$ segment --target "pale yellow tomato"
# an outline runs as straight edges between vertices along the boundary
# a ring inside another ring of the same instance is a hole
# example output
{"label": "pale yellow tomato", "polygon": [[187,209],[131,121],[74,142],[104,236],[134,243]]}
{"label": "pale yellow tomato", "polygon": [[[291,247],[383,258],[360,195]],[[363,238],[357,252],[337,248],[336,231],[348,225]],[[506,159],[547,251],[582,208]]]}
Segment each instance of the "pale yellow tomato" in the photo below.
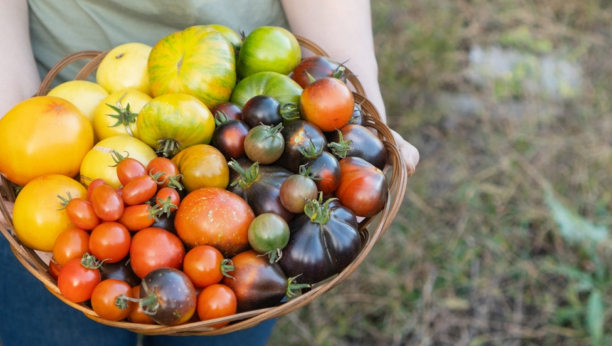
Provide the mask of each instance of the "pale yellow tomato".
{"label": "pale yellow tomato", "polygon": [[30,181],[21,191],[15,201],[13,213],[13,221],[16,234],[21,242],[32,249],[49,252],[53,250],[53,246],[58,235],[68,228],[73,227],[67,215],[66,210],[62,208],[58,195],[65,197],[70,193],[71,198],[87,198],[87,191],[84,186],[74,179],[62,175],[48,174]]}
{"label": "pale yellow tomato", "polygon": [[104,87],[110,94],[120,89],[129,88],[135,89],[147,94],[150,94],[147,66],[148,58],[151,51],[152,47],[141,43],[127,43],[116,47],[109,52],[101,62],[97,70],[96,77],[97,83]]}
{"label": "pale yellow tomato", "polygon": [[53,96],[62,98],[71,102],[86,116],[91,123],[93,123],[94,116],[97,109],[100,104],[109,94],[102,86],[93,82],[82,80],[74,80],[65,82],[57,86],[50,91],[46,96]]}
{"label": "pale yellow tomato", "polygon": [[138,138],[139,136],[136,120],[139,112],[152,98],[144,93],[137,90],[128,88],[117,91],[107,96],[99,105],[94,116],[93,127],[96,137],[100,140],[119,135],[127,135]]}
{"label": "pale yellow tomato", "polygon": [[125,135],[108,138],[97,143],[87,154],[83,160],[81,167],[81,181],[85,186],[89,186],[90,182],[96,179],[100,178],[104,180],[111,186],[115,188],[120,188],[121,184],[117,176],[116,167],[111,167],[117,164],[111,155],[113,150],[117,151],[124,156],[128,156],[139,161],[146,167],[151,160],[157,156],[153,149],[143,142],[136,138]]}

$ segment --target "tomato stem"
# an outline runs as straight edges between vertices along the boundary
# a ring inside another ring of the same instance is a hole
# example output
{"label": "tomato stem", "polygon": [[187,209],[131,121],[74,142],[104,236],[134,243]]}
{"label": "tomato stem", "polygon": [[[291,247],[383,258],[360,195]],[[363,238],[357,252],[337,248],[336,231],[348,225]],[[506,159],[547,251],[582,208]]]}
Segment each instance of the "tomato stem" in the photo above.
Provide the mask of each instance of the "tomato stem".
{"label": "tomato stem", "polygon": [[126,155],[125,157],[123,156],[117,151],[113,149],[112,148],[112,152],[110,154],[112,158],[115,163],[115,165],[109,165],[109,167],[114,167],[118,166],[118,164],[124,160],[129,157],[129,152],[125,151]]}
{"label": "tomato stem", "polygon": [[153,208],[157,212],[150,212],[149,214],[149,218],[155,218],[156,221],[158,221],[157,216],[160,214],[164,214],[165,212],[168,218],[171,216],[171,212],[177,209],[179,207],[171,202],[171,198],[169,195],[168,197],[165,201],[161,198],[157,197],[156,199],[158,202]]}
{"label": "tomato stem", "polygon": [[126,91],[117,102],[115,106],[109,104],[105,104],[113,109],[117,114],[107,114],[107,116],[117,119],[117,122],[114,124],[107,127],[116,127],[123,124],[130,135],[133,136],[130,129],[127,129],[131,123],[135,123],[138,113],[134,113],[130,112],[130,104],[128,103],[125,108],[120,103],[127,94]]}
{"label": "tomato stem", "polygon": [[64,210],[72,199],[70,192],[66,192],[68,197],[69,198],[66,198],[58,194],[57,197],[61,200],[60,205],[63,207],[57,210],[59,211]]}
{"label": "tomato stem", "polygon": [[180,179],[184,176],[181,174],[179,174],[175,176],[171,176],[167,179],[169,180],[168,185],[168,187],[172,188],[179,191],[182,191],[184,187],[180,182]]}
{"label": "tomato stem", "polygon": [[215,119],[216,126],[219,126],[225,123],[229,120],[228,116],[222,111],[217,111],[216,117],[214,117]]}
{"label": "tomato stem", "polygon": [[236,269],[231,260],[232,259],[224,259],[221,263],[220,267],[221,269],[222,274],[226,277],[233,279],[235,281],[236,279],[227,272],[229,272],[233,271]]}
{"label": "tomato stem", "polygon": [[298,295],[296,291],[300,290],[300,291],[305,288],[309,288],[312,286],[308,284],[297,284],[293,282],[298,278],[298,277],[302,275],[302,274],[297,275],[297,276],[289,278],[287,282],[287,286],[286,295],[288,298],[292,298]]}
{"label": "tomato stem", "polygon": [[328,146],[331,150],[334,155],[341,158],[345,158],[349,151],[353,149],[350,145],[352,142],[352,140],[344,141],[342,131],[338,130],[337,129],[339,137],[338,142],[333,142],[328,144]]}
{"label": "tomato stem", "polygon": [[266,255],[268,255],[270,259],[270,263],[272,264],[279,261],[282,257],[282,250],[279,248],[277,248],[266,253]]}
{"label": "tomato stem", "polygon": [[300,153],[306,158],[309,159],[313,159],[319,156],[323,151],[323,146],[319,149],[317,149],[315,144],[313,142],[311,138],[310,141],[310,145],[306,146],[299,147],[297,148]]}
{"label": "tomato stem", "polygon": [[161,153],[164,157],[174,156],[179,149],[179,143],[175,139],[169,138],[159,139],[158,142],[160,144],[157,150],[157,153]]}
{"label": "tomato stem", "polygon": [[81,258],[81,263],[85,268],[92,269],[99,269],[107,259],[100,261],[98,261],[92,254],[91,256],[88,252],[84,253],[82,259]]}
{"label": "tomato stem", "polygon": [[230,167],[240,174],[240,177],[235,180],[235,181],[231,183],[231,186],[239,185],[242,189],[248,186],[253,182],[259,177],[259,162],[256,162],[247,169],[246,170],[233,158],[232,161],[228,163]]}
{"label": "tomato stem", "polygon": [[304,212],[310,219],[312,223],[316,223],[322,225],[326,224],[330,219],[331,215],[331,211],[329,205],[332,201],[338,198],[332,198],[328,199],[324,204],[323,201],[323,194],[321,191],[319,194],[319,199],[312,199],[307,201],[304,208]]}
{"label": "tomato stem", "polygon": [[293,102],[289,102],[281,105],[280,108],[279,112],[283,119],[287,121],[292,121],[300,119],[299,107],[298,107],[297,103]]}

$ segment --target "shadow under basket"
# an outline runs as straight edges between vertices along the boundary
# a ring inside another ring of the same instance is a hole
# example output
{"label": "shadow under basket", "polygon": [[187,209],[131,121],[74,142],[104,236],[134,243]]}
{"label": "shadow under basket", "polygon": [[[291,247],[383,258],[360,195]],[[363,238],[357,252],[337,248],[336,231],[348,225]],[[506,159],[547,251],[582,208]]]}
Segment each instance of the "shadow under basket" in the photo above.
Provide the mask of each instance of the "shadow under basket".
{"label": "shadow under basket", "polygon": [[[89,318],[103,324],[128,330],[145,335],[169,335],[186,336],[191,335],[210,336],[224,334],[252,327],[266,320],[278,317],[289,313],[304,306],[340,283],[356,270],[391,224],[403,200],[407,181],[407,171],[390,130],[381,120],[379,114],[371,102],[365,98],[364,90],[358,79],[348,71],[347,83],[354,91],[355,103],[360,105],[366,126],[375,130],[387,149],[388,155],[388,166],[385,172],[389,183],[389,194],[384,208],[377,216],[362,220],[359,225],[359,231],[362,238],[362,247],[357,257],[343,271],[331,278],[315,285],[309,290],[301,295],[274,307],[240,313],[227,317],[172,326],[138,324],[125,321],[114,322],[100,318],[89,306],[68,301],[60,293],[56,281],[49,276],[47,265],[35,251],[23,245],[11,231],[14,229],[11,216],[4,202],[0,200],[0,210],[8,224],[0,224],[0,231],[9,242],[14,255],[27,270],[45,285],[48,290],[62,301],[85,314]],[[83,51],[68,55],[52,68],[42,82],[36,96],[46,95],[53,80],[62,69],[78,60],[89,58],[89,62],[76,74],[75,80],[85,80],[98,66],[108,52],[90,51]],[[320,56],[329,57],[321,48],[309,40],[296,36],[301,46]],[[5,193],[9,201],[15,201],[15,194],[12,188],[6,188]],[[210,327],[223,322],[231,322],[227,325],[219,328]],[[13,185],[2,176],[4,188]]]}

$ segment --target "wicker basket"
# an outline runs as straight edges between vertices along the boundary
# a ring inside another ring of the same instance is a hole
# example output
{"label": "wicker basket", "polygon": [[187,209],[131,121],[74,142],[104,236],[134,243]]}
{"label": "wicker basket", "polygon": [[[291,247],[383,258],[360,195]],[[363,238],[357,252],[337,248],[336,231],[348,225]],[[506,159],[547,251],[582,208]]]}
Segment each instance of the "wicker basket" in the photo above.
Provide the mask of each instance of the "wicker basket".
{"label": "wicker basket", "polygon": [[[360,105],[367,126],[376,130],[379,137],[383,142],[389,154],[388,168],[389,190],[388,199],[384,208],[377,216],[361,220],[359,229],[363,241],[361,251],[352,263],[337,275],[326,281],[313,286],[310,290],[295,298],[275,307],[245,312],[222,318],[173,326],[139,324],[121,321],[115,322],[102,319],[87,305],[70,302],[61,296],[56,281],[49,276],[47,264],[31,249],[23,245],[9,230],[13,228],[11,216],[4,202],[0,200],[0,211],[8,222],[8,226],[0,223],[0,231],[9,242],[14,255],[24,267],[46,286],[49,291],[65,303],[82,312],[88,317],[102,324],[125,329],[145,335],[205,335],[209,336],[224,334],[252,327],[266,320],[284,315],[302,307],[337,285],[350,275],[361,263],[392,222],[402,202],[406,187],[407,171],[388,126],[381,122],[380,117],[374,106],[364,96],[364,90],[358,79],[349,72],[348,82],[354,90],[355,102]],[[41,84],[36,96],[45,95],[52,81],[63,68],[79,59],[91,59],[76,75],[75,80],[84,80],[95,70],[107,52],[91,51],[83,51],[67,56],[51,69]],[[301,37],[297,37],[301,46],[320,56],[328,56],[321,48],[312,42]],[[9,188],[5,191],[9,201],[15,201],[14,190]],[[232,322],[221,328],[210,327],[224,321]],[[10,182],[3,177],[3,186],[11,186]]]}

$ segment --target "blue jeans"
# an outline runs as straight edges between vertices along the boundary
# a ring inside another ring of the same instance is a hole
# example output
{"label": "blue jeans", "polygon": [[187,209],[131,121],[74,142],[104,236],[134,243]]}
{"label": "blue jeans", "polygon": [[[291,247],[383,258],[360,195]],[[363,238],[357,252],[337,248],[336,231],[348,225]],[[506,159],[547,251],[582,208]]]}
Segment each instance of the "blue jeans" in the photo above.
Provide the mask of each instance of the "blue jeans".
{"label": "blue jeans", "polygon": [[[0,234],[0,345],[5,346],[42,345],[93,345],[100,346],[137,345],[137,334],[126,330],[103,325],[91,320],[78,311],[70,307],[54,296],[18,262],[11,251],[7,241]],[[266,344],[276,320],[269,320],[249,329],[215,337],[192,337],[144,336],[143,346],[172,345],[190,345],[223,346],[240,345],[262,346]]]}

